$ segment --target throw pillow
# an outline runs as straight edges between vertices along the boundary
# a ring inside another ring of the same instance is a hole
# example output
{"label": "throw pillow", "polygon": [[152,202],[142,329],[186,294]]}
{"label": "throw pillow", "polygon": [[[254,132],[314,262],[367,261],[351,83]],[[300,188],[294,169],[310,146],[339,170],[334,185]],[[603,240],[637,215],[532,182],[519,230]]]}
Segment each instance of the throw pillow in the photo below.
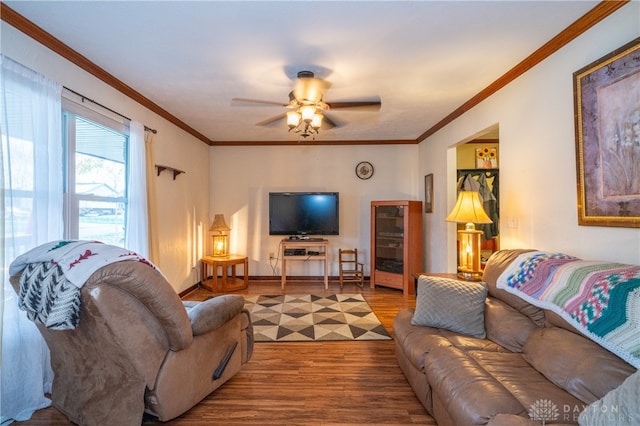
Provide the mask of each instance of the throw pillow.
{"label": "throw pillow", "polygon": [[638,371],[626,379],[621,385],[608,393],[601,399],[586,407],[580,414],[578,418],[578,422],[580,426],[595,425],[635,425],[640,424],[640,406],[637,401],[640,401],[640,371]]}
{"label": "throw pillow", "polygon": [[485,301],[488,290],[485,282],[470,282],[453,279],[423,275],[419,277],[417,286],[416,307],[411,323],[418,326],[426,326],[445,329],[479,338],[486,338],[484,322]]}

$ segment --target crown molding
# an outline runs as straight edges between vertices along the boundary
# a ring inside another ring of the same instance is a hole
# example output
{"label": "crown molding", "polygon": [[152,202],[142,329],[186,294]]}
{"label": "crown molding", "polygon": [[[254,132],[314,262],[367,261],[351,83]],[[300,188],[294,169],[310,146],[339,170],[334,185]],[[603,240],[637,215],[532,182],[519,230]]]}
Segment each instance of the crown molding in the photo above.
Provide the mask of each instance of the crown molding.
{"label": "crown molding", "polygon": [[340,145],[392,145],[417,144],[417,140],[413,139],[383,140],[323,140],[304,139],[297,141],[211,141],[210,145],[213,146],[291,146],[310,145],[314,146],[325,145],[333,146]]}

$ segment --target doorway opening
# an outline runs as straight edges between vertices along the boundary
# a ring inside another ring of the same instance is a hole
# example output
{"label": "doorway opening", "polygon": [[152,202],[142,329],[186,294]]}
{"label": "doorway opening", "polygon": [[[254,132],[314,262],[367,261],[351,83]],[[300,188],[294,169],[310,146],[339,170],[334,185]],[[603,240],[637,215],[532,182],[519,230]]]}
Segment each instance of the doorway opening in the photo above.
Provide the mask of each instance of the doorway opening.
{"label": "doorway opening", "polygon": [[[492,223],[476,224],[475,228],[481,232],[480,264],[481,270],[491,254],[500,249],[500,197],[499,148],[499,126],[496,124],[464,141],[456,147],[456,173],[455,190],[457,195],[460,191],[477,191],[483,208]],[[457,237],[456,242],[457,252],[460,253],[460,242]],[[457,254],[457,265],[461,266],[460,254]],[[457,230],[464,229],[465,225],[458,223]]]}

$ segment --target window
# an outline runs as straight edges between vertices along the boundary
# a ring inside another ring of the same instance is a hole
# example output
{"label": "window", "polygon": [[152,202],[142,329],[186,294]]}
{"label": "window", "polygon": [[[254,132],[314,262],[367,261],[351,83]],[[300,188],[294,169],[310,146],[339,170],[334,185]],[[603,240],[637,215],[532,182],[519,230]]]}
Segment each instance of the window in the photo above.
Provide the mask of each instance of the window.
{"label": "window", "polygon": [[113,245],[124,246],[127,208],[128,144],[128,127],[118,122],[79,105],[63,101],[63,137],[65,148],[65,237],[71,239],[96,240]]}

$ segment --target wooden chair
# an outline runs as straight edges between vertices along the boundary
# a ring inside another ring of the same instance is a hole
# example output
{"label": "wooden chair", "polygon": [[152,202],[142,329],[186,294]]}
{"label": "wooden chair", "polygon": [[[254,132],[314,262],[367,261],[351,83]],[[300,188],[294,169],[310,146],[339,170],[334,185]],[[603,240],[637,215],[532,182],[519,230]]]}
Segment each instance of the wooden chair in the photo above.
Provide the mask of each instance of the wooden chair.
{"label": "wooden chair", "polygon": [[342,288],[344,283],[355,283],[357,286],[362,288],[364,285],[364,264],[358,261],[358,249],[339,249],[339,271],[340,287]]}

